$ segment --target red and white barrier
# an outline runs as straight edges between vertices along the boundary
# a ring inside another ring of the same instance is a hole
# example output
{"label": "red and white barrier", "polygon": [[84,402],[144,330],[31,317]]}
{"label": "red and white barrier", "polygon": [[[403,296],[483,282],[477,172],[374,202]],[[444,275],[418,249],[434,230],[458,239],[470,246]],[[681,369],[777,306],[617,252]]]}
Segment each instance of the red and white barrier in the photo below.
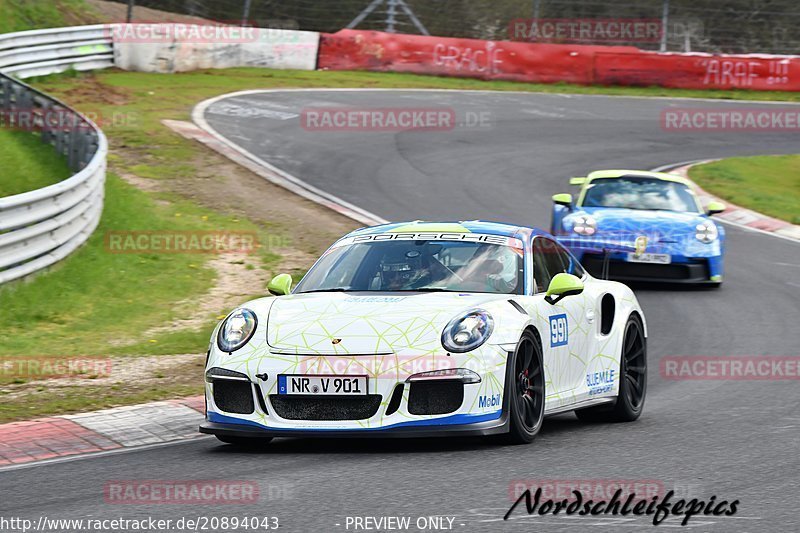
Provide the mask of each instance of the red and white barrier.
{"label": "red and white barrier", "polygon": [[608,85],[651,86],[691,89],[735,89],[800,91],[800,58],[791,56],[682,54],[647,52],[638,50],[634,52],[598,52],[595,57],[594,74],[594,83]]}
{"label": "red and white barrier", "polygon": [[[587,47],[576,45],[532,44],[516,42],[418,36],[367,31],[345,30],[332,34],[321,34],[318,68],[336,70],[368,70],[402,72],[488,79],[546,83],[562,81],[576,83],[591,83],[594,52],[590,48],[612,51],[615,47]],[[635,48],[621,47],[634,52]]]}
{"label": "red and white barrier", "polygon": [[564,82],[570,83],[635,86],[657,86],[692,89],[739,89],[800,91],[800,56],[682,54],[643,51],[633,47],[544,44],[421,36],[352,30],[343,30],[334,34],[321,34],[318,69],[389,71],[484,79],[545,83]]}

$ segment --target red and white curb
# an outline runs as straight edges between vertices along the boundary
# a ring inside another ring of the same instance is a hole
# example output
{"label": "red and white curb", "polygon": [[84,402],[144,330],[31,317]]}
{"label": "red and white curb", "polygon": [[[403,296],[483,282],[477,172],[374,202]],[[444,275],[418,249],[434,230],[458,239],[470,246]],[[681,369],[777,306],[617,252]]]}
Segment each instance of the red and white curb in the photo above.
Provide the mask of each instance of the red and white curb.
{"label": "red and white curb", "polygon": [[[769,233],[785,238],[800,241],[800,226],[759,213],[730,203],[711,194],[699,187],[696,183],[692,182],[701,200],[704,205],[712,201],[723,202],[727,207],[725,211],[715,216],[715,218],[728,223],[758,231]],[[713,162],[718,160],[705,160],[683,165],[672,169],[667,172],[689,179],[689,169],[694,166]]]}
{"label": "red and white curb", "polygon": [[50,417],[0,425],[0,467],[139,446],[182,440],[199,437],[198,428],[203,419],[204,396],[186,398],[121,407],[80,414]]}

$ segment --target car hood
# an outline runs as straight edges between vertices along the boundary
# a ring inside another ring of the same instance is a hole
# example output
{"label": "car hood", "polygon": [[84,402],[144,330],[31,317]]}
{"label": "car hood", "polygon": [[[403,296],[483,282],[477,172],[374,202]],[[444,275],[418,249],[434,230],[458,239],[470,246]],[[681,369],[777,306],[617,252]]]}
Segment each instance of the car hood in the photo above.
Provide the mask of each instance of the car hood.
{"label": "car hood", "polygon": [[621,239],[634,239],[640,235],[646,235],[651,242],[663,242],[676,241],[687,236],[694,236],[697,224],[705,220],[704,216],[698,213],[691,213],[664,211],[655,211],[615,208],[580,208],[564,218],[565,229],[571,230],[575,219],[582,215],[590,215],[597,221],[597,235],[616,236]]}
{"label": "car hood", "polygon": [[510,295],[459,293],[388,293],[366,292],[342,293],[297,294],[275,298],[269,312],[267,328],[267,338],[271,351],[290,354],[346,355],[388,354],[411,350],[420,354],[441,352],[441,333],[450,320],[470,309],[509,299]]}

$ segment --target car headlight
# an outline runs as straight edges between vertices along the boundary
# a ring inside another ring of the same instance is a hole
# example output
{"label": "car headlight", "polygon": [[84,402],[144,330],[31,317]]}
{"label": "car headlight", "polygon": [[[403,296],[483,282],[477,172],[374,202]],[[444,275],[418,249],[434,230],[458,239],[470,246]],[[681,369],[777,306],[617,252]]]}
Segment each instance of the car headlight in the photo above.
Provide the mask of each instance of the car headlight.
{"label": "car headlight", "polygon": [[698,240],[704,243],[711,243],[715,241],[718,237],[718,229],[714,222],[708,220],[701,223],[696,226],[696,233],[695,235]]}
{"label": "car headlight", "polygon": [[588,215],[584,215],[576,218],[573,227],[573,231],[579,235],[590,236],[596,234],[597,225],[596,220],[592,217]]}
{"label": "car headlight", "polygon": [[255,330],[257,325],[257,319],[254,312],[245,308],[238,308],[231,313],[224,321],[219,329],[217,341],[219,347],[222,351],[230,353],[242,347],[248,342]]}
{"label": "car headlight", "polygon": [[475,349],[482,345],[489,337],[492,332],[494,324],[492,316],[486,311],[479,309],[469,311],[466,315],[451,320],[445,328],[442,335],[442,344],[444,348],[450,352],[461,353],[467,352]]}

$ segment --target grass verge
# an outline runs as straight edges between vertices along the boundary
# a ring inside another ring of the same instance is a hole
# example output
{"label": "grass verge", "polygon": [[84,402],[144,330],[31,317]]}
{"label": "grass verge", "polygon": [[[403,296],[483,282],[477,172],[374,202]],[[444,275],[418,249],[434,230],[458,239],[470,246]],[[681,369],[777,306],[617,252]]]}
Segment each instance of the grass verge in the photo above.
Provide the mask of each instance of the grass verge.
{"label": "grass verge", "polygon": [[[237,85],[241,90],[267,88],[393,88],[509,91],[653,97],[800,102],[800,93],[784,91],[724,90],[699,90],[644,87],[588,86],[564,83],[543,84],[503,81],[486,81],[477,79],[444,77],[401,73],[354,71],[304,71],[240,68],[233,69],[200,71],[170,75],[131,73],[112,71],[97,73],[99,77],[112,84],[133,89],[148,89],[154,93],[161,87],[178,87],[185,92],[178,96],[181,102],[192,96],[205,96],[211,86],[224,89]],[[50,83],[57,83],[58,77],[49,77]]]}
{"label": "grass verge", "polygon": [[781,156],[763,156],[732,158],[693,167],[688,175],[706,191],[740,206],[795,224],[800,224],[800,155],[783,155]]}
{"label": "grass verge", "polygon": [[9,130],[0,128],[0,169],[2,169],[2,178],[0,178],[0,197],[15,195],[44,187],[58,182],[68,178],[71,174],[65,159],[59,157],[49,145],[43,144],[38,136],[29,132]]}
{"label": "grass verge", "polygon": [[0,33],[5,33],[42,28],[62,27],[72,25],[97,23],[98,18],[93,9],[83,0],[2,0],[0,4]]}

